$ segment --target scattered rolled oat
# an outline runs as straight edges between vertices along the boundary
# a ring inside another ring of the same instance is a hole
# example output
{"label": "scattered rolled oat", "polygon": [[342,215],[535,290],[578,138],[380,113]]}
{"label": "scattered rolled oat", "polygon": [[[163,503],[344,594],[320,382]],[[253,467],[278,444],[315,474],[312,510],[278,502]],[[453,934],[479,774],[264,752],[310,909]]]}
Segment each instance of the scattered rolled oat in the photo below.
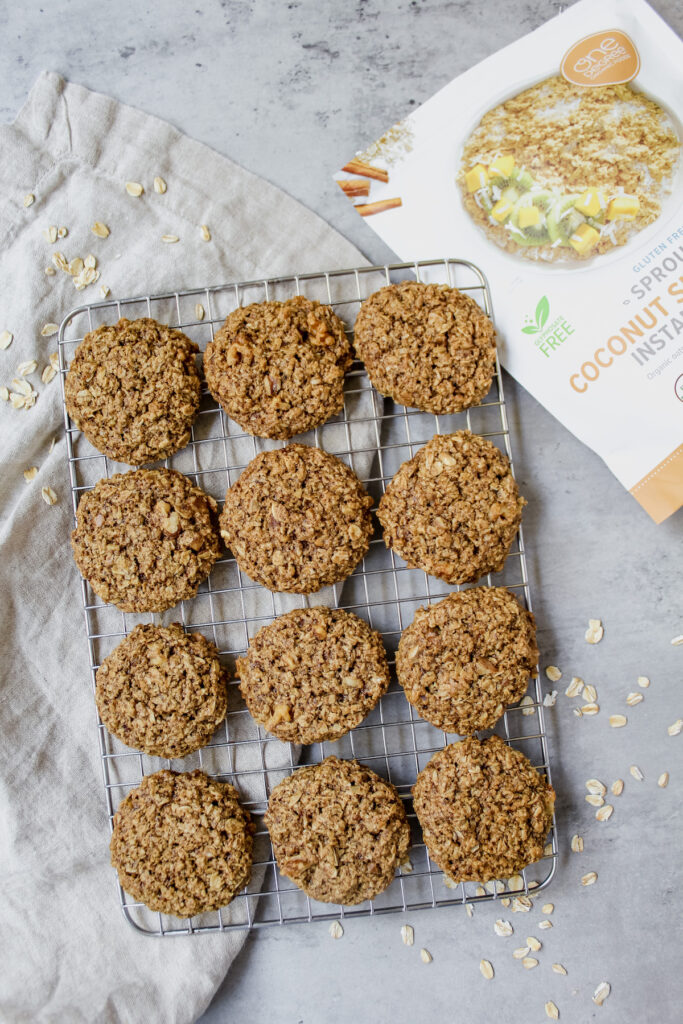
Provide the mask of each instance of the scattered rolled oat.
{"label": "scattered rolled oat", "polygon": [[605,801],[603,796],[599,794],[585,794],[585,799],[590,805],[598,808],[603,806]]}
{"label": "scattered rolled oat", "polygon": [[552,914],[554,910],[554,903],[547,903],[542,906],[541,910],[543,914]]}
{"label": "scattered rolled oat", "polygon": [[638,704],[644,700],[643,694],[639,692],[632,692],[627,695],[626,702],[628,706],[634,706]]}
{"label": "scattered rolled oat", "polygon": [[52,336],[58,332],[59,327],[56,323],[48,322],[42,327],[40,332],[43,337],[48,337]]}
{"label": "scattered rolled oat", "polygon": [[558,682],[562,677],[562,672],[556,665],[550,665],[545,668],[545,673],[548,679],[552,682]]}
{"label": "scattered rolled oat", "polygon": [[558,690],[554,690],[544,696],[543,703],[543,707],[551,707],[555,706],[558,694]]}
{"label": "scattered rolled oat", "polygon": [[502,897],[500,902],[503,907],[508,908],[510,907],[511,903],[511,901],[509,897]]}
{"label": "scattered rolled oat", "polygon": [[577,717],[582,717],[583,712],[581,708],[580,707],[576,707],[571,710],[573,710],[573,714]]}
{"label": "scattered rolled oat", "polygon": [[412,926],[408,924],[403,924],[401,927],[401,937],[404,945],[408,946],[412,946],[414,943],[414,930]]}
{"label": "scattered rolled oat", "polygon": [[623,793],[624,783],[622,779],[616,779],[611,786],[611,791],[614,796],[619,796]]}
{"label": "scattered rolled oat", "polygon": [[531,696],[525,695],[520,702],[520,706],[522,709],[522,715],[527,716],[535,715],[534,702]]}
{"label": "scattered rolled oat", "polygon": [[589,619],[589,625],[585,635],[586,641],[591,644],[596,644],[600,642],[604,634],[604,629],[600,619]]}
{"label": "scattered rolled oat", "polygon": [[551,921],[547,919],[543,919],[538,925],[539,929],[546,930],[552,928],[553,926]]}
{"label": "scattered rolled oat", "polygon": [[584,843],[583,839],[580,835],[576,834],[572,837],[571,844],[571,848],[573,852],[583,852],[584,847]]}
{"label": "scattered rolled oat", "polygon": [[479,885],[478,884],[475,890],[475,895],[478,896],[484,896],[486,895],[486,891],[483,886]]}
{"label": "scattered rolled oat", "polygon": [[130,181],[125,184],[126,193],[133,197],[140,197],[144,190],[142,185],[137,182]]}
{"label": "scattered rolled oat", "polygon": [[36,359],[20,362],[17,368],[17,371],[20,376],[28,376],[35,372],[38,366]]}
{"label": "scattered rolled oat", "polygon": [[526,942],[531,951],[538,952],[542,947],[542,943],[538,939],[532,936],[526,938]]}
{"label": "scattered rolled oat", "polygon": [[502,937],[507,937],[513,935],[513,926],[507,921],[498,918],[494,923],[494,930],[496,934]]}
{"label": "scattered rolled oat", "polygon": [[57,237],[61,239],[67,237],[68,233],[68,229],[64,226],[59,226],[57,233]]}
{"label": "scattered rolled oat", "polygon": [[606,787],[600,780],[592,778],[588,780],[585,785],[589,793],[604,796],[607,791]]}
{"label": "scattered rolled oat", "polygon": [[674,736],[679,735],[683,728],[683,719],[679,719],[668,727],[667,730],[669,736]]}
{"label": "scattered rolled oat", "polygon": [[55,371],[59,371],[59,357],[58,352],[54,352],[49,354],[49,360],[50,364]]}
{"label": "scattered rolled oat", "polygon": [[536,958],[527,956],[522,959],[522,966],[528,970],[533,969],[537,966],[539,962]]}
{"label": "scattered rolled oat", "polygon": [[33,466],[23,471],[24,478],[27,483],[32,481],[36,476],[38,472],[38,468],[35,466]]}
{"label": "scattered rolled oat", "polygon": [[423,948],[420,951],[420,957],[423,963],[427,964],[432,962],[433,958],[430,952],[427,949]]}
{"label": "scattered rolled oat", "polygon": [[545,1011],[548,1018],[554,1020],[559,1020],[559,1010],[555,1003],[551,1001],[547,1001],[545,1004]]}
{"label": "scattered rolled oat", "polygon": [[597,700],[597,690],[592,684],[588,684],[584,686],[582,697],[588,703],[595,703]]}
{"label": "scattered rolled oat", "polygon": [[342,937],[344,933],[343,928],[339,921],[333,921],[329,927],[329,933],[334,939],[338,939]]}
{"label": "scattered rolled oat", "polygon": [[610,818],[612,814],[614,809],[612,805],[606,804],[597,810],[595,816],[597,820],[601,822],[606,821]]}
{"label": "scattered rolled oat", "polygon": [[516,892],[523,891],[525,886],[523,877],[518,874],[514,874],[508,881],[508,888],[510,892]]}
{"label": "scattered rolled oat", "polygon": [[53,263],[56,268],[61,270],[66,273],[69,273],[69,264],[62,252],[57,251],[53,253],[51,258]]}
{"label": "scattered rolled oat", "polygon": [[179,237],[175,235],[169,234],[164,234],[161,238],[162,242],[169,244],[171,244],[179,242]]}
{"label": "scattered rolled oat", "polygon": [[89,285],[96,282],[100,276],[100,272],[92,267],[87,267],[84,265],[82,270],[73,278],[74,287],[78,290],[82,290]]}
{"label": "scattered rolled oat", "polygon": [[22,378],[14,377],[11,383],[15,392],[25,397],[30,397],[33,391],[31,383]]}
{"label": "scattered rolled oat", "polygon": [[85,267],[94,269],[97,265],[97,260],[95,256],[90,252],[85,258],[83,262]]}
{"label": "scattered rolled oat", "polygon": [[110,289],[109,287],[105,285],[101,285],[100,290],[100,292],[103,298],[106,298],[110,293]]}
{"label": "scattered rolled oat", "polygon": [[164,194],[167,190],[167,186],[165,181],[161,176],[156,176],[153,183],[154,187],[154,191],[158,194]]}
{"label": "scattered rolled oat", "polygon": [[615,728],[619,728],[624,727],[627,723],[627,718],[623,715],[618,714],[616,715],[611,715],[609,719],[609,723],[611,727]]}
{"label": "scattered rolled oat", "polygon": [[592,871],[585,874],[581,879],[581,886],[588,886],[594,884],[597,880],[598,876],[596,872]]}
{"label": "scattered rolled oat", "polygon": [[499,880],[491,880],[486,883],[485,886],[486,891],[490,894],[499,894],[503,892],[505,888],[504,884]]}
{"label": "scattered rolled oat", "polygon": [[2,384],[0,387],[0,400],[5,401],[9,401],[10,396],[8,388]]}
{"label": "scattered rolled oat", "polygon": [[411,861],[408,859],[400,866],[402,874],[410,874],[413,870],[413,866]]}
{"label": "scattered rolled oat", "polygon": [[644,776],[642,770],[636,765],[630,765],[629,771],[633,778],[639,781],[644,781]]}
{"label": "scattered rolled oat", "polygon": [[466,904],[466,910],[467,916],[471,919],[474,915],[474,909],[472,905],[470,904]]}
{"label": "scattered rolled oat", "polygon": [[101,238],[106,238],[110,235],[110,230],[104,222],[95,221],[91,228],[92,233]]}
{"label": "scattered rolled oat", "polygon": [[569,697],[575,697],[581,694],[584,687],[584,681],[579,677],[573,677],[570,682],[565,691],[565,695]]}
{"label": "scattered rolled oat", "polygon": [[484,978],[488,980],[492,979],[494,975],[494,970],[492,964],[487,960],[482,959],[480,962],[480,971]]}
{"label": "scattered rolled oat", "polygon": [[47,242],[51,244],[55,243],[57,239],[57,227],[51,224],[48,228],[43,231],[43,235]]}
{"label": "scattered rolled oat", "polygon": [[581,711],[584,716],[588,715],[589,716],[598,714],[600,709],[598,703],[588,703],[581,706]]}
{"label": "scattered rolled oat", "polygon": [[[442,879],[445,886],[450,889],[454,889],[458,888],[458,883],[457,883],[447,875],[445,873],[442,875]],[[479,895],[478,891],[476,895]]]}
{"label": "scattered rolled oat", "polygon": [[668,785],[669,779],[669,774],[667,770],[658,776],[657,784],[660,788],[664,788]]}
{"label": "scattered rolled oat", "polygon": [[565,976],[567,975],[567,971],[563,965],[559,963],[553,963],[552,968],[553,972]]}
{"label": "scattered rolled oat", "polygon": [[524,959],[530,951],[528,946],[516,948],[513,952],[513,958],[520,960]]}
{"label": "scattered rolled oat", "polygon": [[46,384],[50,383],[55,376],[57,372],[54,367],[48,364],[44,368],[42,372],[41,377],[42,382]]}
{"label": "scattered rolled oat", "polygon": [[650,679],[645,676],[638,676],[637,681],[638,685],[644,688],[648,688],[650,685]]}
{"label": "scattered rolled oat", "polygon": [[43,486],[41,489],[41,494],[44,500],[47,504],[51,506],[56,504],[58,499],[56,494],[52,488],[48,486]]}
{"label": "scattered rolled oat", "polygon": [[7,330],[3,330],[0,334],[0,349],[3,350],[9,347],[13,340],[13,334]]}
{"label": "scattered rolled oat", "polygon": [[671,639],[670,644],[676,646],[683,645],[683,634],[681,634]]}
{"label": "scattered rolled oat", "polygon": [[207,242],[211,240],[211,234],[209,229],[206,224],[201,224],[200,228],[202,239]]}
{"label": "scattered rolled oat", "polygon": [[531,899],[525,896],[520,896],[518,897],[513,897],[511,907],[512,912],[518,912],[529,913],[533,905]]}
{"label": "scattered rolled oat", "polygon": [[23,196],[23,203],[24,207],[28,208],[34,203],[35,199],[35,194],[29,193]]}
{"label": "scattered rolled oat", "polygon": [[45,275],[50,276],[55,276],[56,272],[55,268],[52,266],[46,266],[44,271]]}
{"label": "scattered rolled oat", "polygon": [[546,857],[553,856],[554,851],[553,850],[553,846],[552,842],[547,842],[544,848],[543,855]]}
{"label": "scattered rolled oat", "polygon": [[601,1006],[609,995],[611,990],[610,984],[606,982],[601,982],[596,989],[592,998],[594,1005]]}
{"label": "scattered rolled oat", "polygon": [[200,302],[195,305],[195,316],[197,320],[203,320],[205,315],[205,311],[203,306]]}

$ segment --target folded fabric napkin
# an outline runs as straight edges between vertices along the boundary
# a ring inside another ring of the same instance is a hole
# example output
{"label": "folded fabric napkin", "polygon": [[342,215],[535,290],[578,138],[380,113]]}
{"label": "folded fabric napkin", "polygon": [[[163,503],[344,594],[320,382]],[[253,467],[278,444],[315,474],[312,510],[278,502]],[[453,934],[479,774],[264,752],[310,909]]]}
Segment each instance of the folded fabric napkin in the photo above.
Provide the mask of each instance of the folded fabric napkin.
{"label": "folded fabric napkin", "polygon": [[[13,1022],[192,1021],[203,1011],[243,942],[244,932],[165,940],[148,939],[131,929],[120,912],[109,858],[107,825],[79,581],[69,545],[72,511],[64,447],[59,380],[50,378],[50,356],[57,348],[55,326],[72,306],[100,300],[103,286],[117,297],[288,273],[354,266],[363,261],[358,251],[325,223],[282,192],[161,121],[44,72],[14,124],[0,127],[0,242],[0,383],[15,397],[0,402],[3,444],[0,532],[4,619],[0,647],[3,674],[0,692],[0,843],[4,899],[0,1018]],[[97,274],[71,275],[52,262],[59,264],[94,254]],[[143,195],[130,195],[125,183],[141,182]],[[90,230],[97,221],[109,229],[107,237]],[[167,191],[155,192],[154,177],[165,180]],[[37,474],[26,482],[23,471],[37,466]]]}

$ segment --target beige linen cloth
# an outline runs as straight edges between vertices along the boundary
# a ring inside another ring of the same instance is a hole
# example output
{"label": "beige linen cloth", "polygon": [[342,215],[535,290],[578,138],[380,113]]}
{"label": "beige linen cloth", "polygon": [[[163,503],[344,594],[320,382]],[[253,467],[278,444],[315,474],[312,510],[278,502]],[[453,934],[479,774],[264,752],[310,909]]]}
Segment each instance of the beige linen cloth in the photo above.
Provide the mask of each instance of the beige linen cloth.
{"label": "beige linen cloth", "polygon": [[[108,834],[79,581],[70,550],[71,510],[58,378],[44,384],[40,378],[58,339],[40,334],[45,323],[58,323],[72,306],[99,300],[103,283],[115,297],[302,271],[348,267],[361,263],[359,252],[313,214],[274,187],[152,117],[46,73],[39,78],[14,125],[0,127],[0,330],[14,335],[9,347],[0,351],[0,383],[11,389],[20,364],[36,359],[37,369],[25,377],[39,396],[30,410],[1,401],[3,464],[0,488],[0,531],[3,617],[0,645],[0,841],[3,895],[0,982],[0,1020],[11,1022],[191,1022],[203,1011],[243,942],[244,932],[159,940],[137,934],[122,918],[108,852]],[[56,250],[70,258],[95,254],[101,279],[80,292],[66,273],[44,274]],[[51,244],[42,233],[51,226],[68,228],[68,235]],[[112,234],[101,240],[89,230],[96,220],[107,224]],[[146,190],[139,199],[126,194],[127,181],[141,182]],[[53,488],[58,502],[50,507],[40,495],[43,487]],[[158,175],[168,183],[166,194],[155,193],[152,180]],[[22,471],[36,465],[37,477],[26,484]],[[209,225],[212,242],[203,241],[200,224]],[[179,236],[176,245],[161,242],[164,234]]]}

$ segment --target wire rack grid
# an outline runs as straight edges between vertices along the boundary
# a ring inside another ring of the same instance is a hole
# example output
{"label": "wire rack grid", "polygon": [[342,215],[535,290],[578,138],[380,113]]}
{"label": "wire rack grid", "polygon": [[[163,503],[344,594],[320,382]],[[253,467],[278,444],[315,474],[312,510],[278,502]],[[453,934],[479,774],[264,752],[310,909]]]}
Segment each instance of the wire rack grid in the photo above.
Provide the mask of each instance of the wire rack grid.
{"label": "wire rack grid", "polygon": [[[258,628],[290,609],[323,602],[356,613],[382,634],[392,668],[392,685],[369,716],[343,738],[301,749],[277,741],[253,721],[242,701],[236,681],[231,678],[227,719],[206,747],[183,759],[168,761],[135,752],[110,735],[96,716],[109,827],[118,804],[145,775],[165,767],[183,771],[198,768],[235,785],[256,823],[253,875],[249,886],[224,909],[184,921],[151,911],[118,888],[124,916],[139,932],[159,936],[197,934],[306,921],[339,919],[524,896],[547,886],[554,874],[558,850],[555,820],[542,859],[513,880],[452,884],[428,857],[409,795],[416,776],[433,754],[455,739],[419,719],[394,677],[394,662],[398,639],[418,608],[459,589],[408,567],[386,546],[377,530],[366,557],[348,579],[311,596],[272,594],[243,575],[229,554],[219,560],[196,596],[161,616],[126,614],[102,602],[84,579],[81,584],[92,688],[100,663],[139,621],[181,622],[186,630],[201,632],[214,643],[230,669]],[[278,872],[262,817],[272,788],[301,763],[315,763],[332,753],[340,757],[355,757],[394,783],[406,805],[413,839],[410,864],[400,869],[389,888],[373,901],[349,908],[313,901]],[[150,316],[183,330],[204,349],[231,310],[251,302],[288,298],[298,293],[329,304],[345,323],[350,337],[360,302],[383,285],[405,279],[448,284],[470,294],[492,316],[491,298],[484,274],[467,260],[441,259],[290,276],[125,299],[112,299],[75,308],[65,318],[58,333],[61,388],[73,352],[88,331],[122,317]],[[415,454],[433,435],[467,428],[492,440],[513,460],[500,365],[490,392],[480,405],[456,415],[435,416],[398,405],[375,392],[362,365],[356,361],[346,377],[344,411],[298,440],[324,448],[352,467],[377,502],[401,463]],[[204,390],[189,446],[160,464],[182,471],[222,505],[226,490],[257,452],[284,444],[246,435]],[[551,781],[540,679],[534,675],[522,703],[508,709],[494,731],[524,753]],[[103,477],[128,470],[94,451],[63,409],[74,520],[80,495]],[[523,533],[521,527],[502,571],[485,583],[507,586],[532,610]]]}

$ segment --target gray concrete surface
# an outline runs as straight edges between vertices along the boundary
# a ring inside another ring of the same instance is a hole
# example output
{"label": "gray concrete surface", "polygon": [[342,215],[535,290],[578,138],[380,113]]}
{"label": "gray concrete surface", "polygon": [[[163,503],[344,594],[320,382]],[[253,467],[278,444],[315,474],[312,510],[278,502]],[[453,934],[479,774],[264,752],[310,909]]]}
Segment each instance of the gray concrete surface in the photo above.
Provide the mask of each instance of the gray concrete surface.
{"label": "gray concrete surface", "polygon": [[[597,1020],[622,1024],[673,1024],[681,1016],[680,804],[683,781],[683,736],[669,738],[666,727],[683,714],[683,647],[671,647],[670,638],[683,632],[681,512],[657,528],[602,464],[511,380],[508,385],[518,477],[529,502],[525,520],[543,664],[556,663],[564,672],[561,688],[574,673],[597,685],[601,714],[579,721],[562,695],[548,717],[562,851],[556,880],[544,897],[555,904],[552,930],[539,931],[540,909],[509,916],[516,933],[509,940],[495,936],[492,924],[502,911],[493,905],[479,908],[471,921],[458,909],[414,913],[415,947],[401,945],[399,915],[348,923],[342,940],[333,941],[324,925],[274,928],[252,935],[202,1020],[202,1024],[247,1020],[272,1024],[385,1024],[531,1024],[545,1020],[544,1003],[552,998],[566,1024]],[[158,115],[279,185],[329,220],[376,262],[390,254],[355,214],[330,180],[333,169],[462,70],[550,18],[561,5],[545,0],[512,0],[494,5],[462,0],[215,0],[98,3],[84,0],[53,0],[42,7],[32,2],[0,6],[0,118],[11,121],[39,71],[47,68]],[[600,825],[584,799],[584,781],[626,779],[611,821]],[[537,969],[526,972],[510,954],[530,934],[543,941]],[[641,673],[653,680],[641,705],[628,709],[623,701]],[[593,648],[582,639],[588,617],[600,617],[605,623],[605,640]],[[654,7],[680,32],[683,14],[677,0],[656,0]],[[590,1001],[596,984],[609,980],[613,992],[601,1009]],[[617,709],[628,713],[628,727],[610,730],[606,717]],[[485,982],[477,967],[482,956],[494,963],[495,979]],[[586,838],[583,855],[568,851],[574,831]],[[585,889],[578,880],[588,870],[598,871],[598,883]],[[666,769],[672,774],[668,789],[657,788],[656,779]],[[628,772],[631,764],[639,765],[646,778],[637,783]],[[418,956],[423,945],[434,955],[428,966]],[[566,978],[551,972],[552,962],[565,964]]]}

